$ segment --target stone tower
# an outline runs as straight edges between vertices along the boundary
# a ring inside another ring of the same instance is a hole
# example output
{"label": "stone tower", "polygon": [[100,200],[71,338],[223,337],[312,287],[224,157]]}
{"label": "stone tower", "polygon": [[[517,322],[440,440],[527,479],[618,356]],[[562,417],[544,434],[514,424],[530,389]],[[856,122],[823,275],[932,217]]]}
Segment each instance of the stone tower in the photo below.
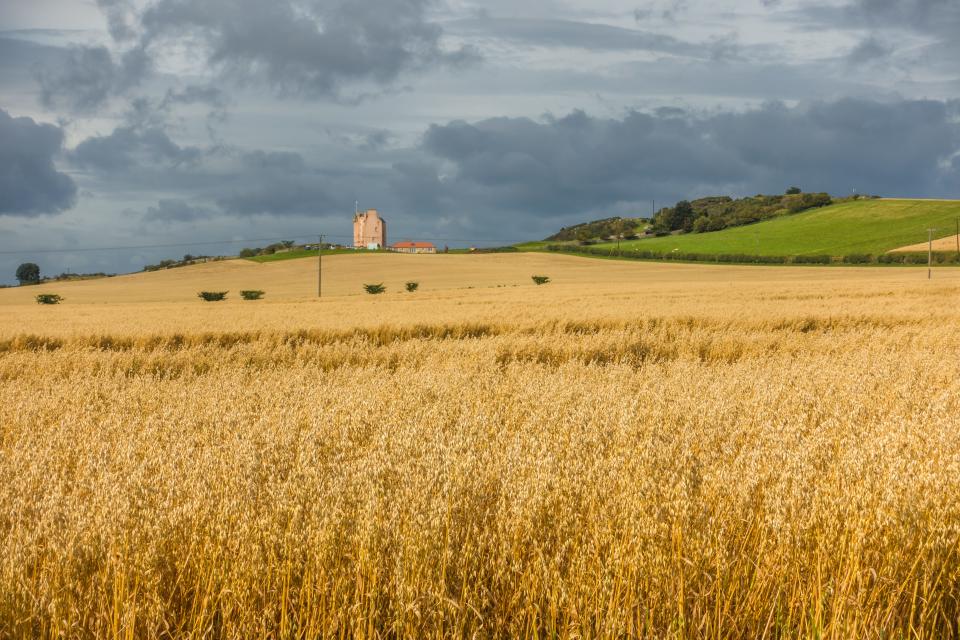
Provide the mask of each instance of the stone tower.
{"label": "stone tower", "polygon": [[356,212],[354,218],[354,248],[366,248],[372,245],[382,248],[387,246],[386,229],[386,221],[381,217],[376,209],[368,209],[370,210]]}

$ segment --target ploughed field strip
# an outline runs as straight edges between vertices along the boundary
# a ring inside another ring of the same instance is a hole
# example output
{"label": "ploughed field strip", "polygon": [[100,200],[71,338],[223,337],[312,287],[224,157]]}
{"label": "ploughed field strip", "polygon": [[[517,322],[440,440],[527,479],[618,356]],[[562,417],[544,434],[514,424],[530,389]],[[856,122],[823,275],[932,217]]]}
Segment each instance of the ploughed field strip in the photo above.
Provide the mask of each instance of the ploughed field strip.
{"label": "ploughed field strip", "polygon": [[180,637],[473,636],[810,637],[954,637],[960,609],[960,373],[957,299],[960,279],[949,272],[929,283],[915,270],[730,269],[652,265],[636,271],[564,272],[559,261],[550,285],[434,291],[426,295],[340,296],[321,303],[292,298],[252,307],[240,303],[91,303],[31,310],[27,327],[0,316],[0,636]]}

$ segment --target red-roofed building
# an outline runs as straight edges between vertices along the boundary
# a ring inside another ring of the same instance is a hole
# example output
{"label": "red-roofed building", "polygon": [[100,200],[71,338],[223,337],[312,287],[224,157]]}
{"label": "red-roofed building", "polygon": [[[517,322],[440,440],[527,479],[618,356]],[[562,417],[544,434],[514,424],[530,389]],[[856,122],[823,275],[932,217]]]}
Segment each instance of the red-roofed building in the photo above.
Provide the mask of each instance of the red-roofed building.
{"label": "red-roofed building", "polygon": [[432,254],[437,252],[436,247],[430,242],[405,241],[396,243],[389,248],[392,251],[404,253],[427,254],[427,253]]}

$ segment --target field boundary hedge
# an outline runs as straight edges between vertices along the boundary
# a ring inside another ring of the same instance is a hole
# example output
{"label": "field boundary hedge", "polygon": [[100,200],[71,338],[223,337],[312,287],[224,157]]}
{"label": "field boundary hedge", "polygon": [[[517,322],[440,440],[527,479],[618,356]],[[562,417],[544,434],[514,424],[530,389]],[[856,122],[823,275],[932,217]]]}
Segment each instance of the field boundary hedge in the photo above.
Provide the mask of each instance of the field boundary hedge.
{"label": "field boundary hedge", "polygon": [[[670,252],[662,252],[634,249],[623,249],[553,244],[545,247],[546,251],[602,257],[613,257],[636,260],[655,261],[700,262],[727,264],[754,264],[777,265],[791,264],[804,265],[824,265],[835,264],[854,265],[877,264],[883,265],[900,264],[925,265],[928,260],[927,253],[887,253],[878,255],[868,254],[854,254],[835,256],[825,254],[813,255],[794,255],[714,254],[676,251]],[[940,265],[949,264],[953,265],[960,264],[960,254],[942,252],[933,254],[933,263]]]}

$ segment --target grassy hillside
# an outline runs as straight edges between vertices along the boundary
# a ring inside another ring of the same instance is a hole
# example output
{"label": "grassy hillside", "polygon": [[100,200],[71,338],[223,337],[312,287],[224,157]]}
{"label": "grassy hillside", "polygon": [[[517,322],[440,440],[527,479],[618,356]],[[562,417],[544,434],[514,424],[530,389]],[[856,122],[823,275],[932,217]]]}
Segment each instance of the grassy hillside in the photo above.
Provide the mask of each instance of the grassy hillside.
{"label": "grassy hillside", "polygon": [[[621,248],[666,252],[675,251],[711,254],[798,255],[828,254],[836,256],[860,253],[878,254],[927,240],[927,227],[936,227],[935,238],[956,234],[956,218],[960,217],[960,201],[887,200],[881,199],[848,202],[750,225],[709,233],[690,234],[621,242]],[[596,246],[615,246],[613,242]]]}

